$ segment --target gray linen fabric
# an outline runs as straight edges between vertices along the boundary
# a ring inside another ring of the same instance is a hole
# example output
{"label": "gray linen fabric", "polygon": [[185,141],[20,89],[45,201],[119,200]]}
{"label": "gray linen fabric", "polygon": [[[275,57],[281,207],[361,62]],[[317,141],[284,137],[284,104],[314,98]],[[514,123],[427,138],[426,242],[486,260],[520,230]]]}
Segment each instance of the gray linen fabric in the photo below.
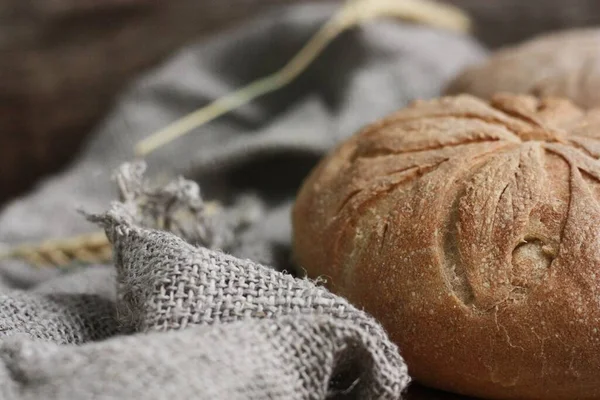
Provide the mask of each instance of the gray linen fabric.
{"label": "gray linen fabric", "polygon": [[[121,169],[116,184],[109,179],[113,170],[133,158],[133,143],[177,118],[246,83],[281,67],[332,13],[333,8],[321,5],[281,9],[239,28],[185,49],[159,68],[138,81],[125,94],[71,167],[40,185],[34,192],[8,205],[0,215],[0,240],[4,245],[89,232],[97,228],[76,211],[81,207],[106,229],[115,253],[114,266],[95,267],[63,275],[50,271],[36,271],[17,261],[3,262],[0,315],[0,389],[6,399],[132,398],[321,399],[334,394],[364,399],[397,399],[408,382],[406,366],[380,326],[369,316],[316,284],[279,271],[293,271],[290,255],[290,205],[303,178],[325,152],[364,125],[416,99],[434,97],[461,68],[484,57],[485,51],[468,38],[428,28],[386,21],[343,34],[293,85],[244,107],[156,151],[146,158],[148,185],[141,183],[141,170],[131,165]],[[209,213],[203,199],[220,201],[223,206],[215,213]],[[122,202],[109,204],[120,195]]]}
{"label": "gray linen fabric", "polygon": [[[400,387],[406,386],[406,375],[398,375],[398,365],[392,363],[374,350],[379,344],[375,335],[356,325],[348,324],[329,315],[282,318],[274,322],[266,320],[249,320],[211,327],[204,326],[173,332],[121,337],[79,347],[29,341],[16,337],[3,341],[0,345],[0,393],[1,399],[93,399],[97,400],[120,399],[165,399],[176,398],[204,400],[223,399],[267,399],[280,400],[323,399],[332,394],[332,388],[326,385],[336,372],[339,360],[346,359],[365,371],[355,387],[355,399],[397,399]],[[390,383],[389,378],[398,378]]]}
{"label": "gray linen fabric", "polygon": [[92,294],[104,299],[112,301],[116,301],[116,287],[114,283],[116,278],[116,272],[113,266],[103,265],[91,265],[76,271],[47,280],[32,288],[30,292],[41,294],[63,293],[74,294]]}
{"label": "gray linen fabric", "polygon": [[0,294],[0,337],[18,334],[25,334],[34,339],[38,338],[64,344],[68,343],[79,344],[91,341],[104,339],[118,333],[120,329],[116,320],[114,303],[96,295],[85,293],[76,294],[62,293],[39,295],[23,292],[17,290]]}

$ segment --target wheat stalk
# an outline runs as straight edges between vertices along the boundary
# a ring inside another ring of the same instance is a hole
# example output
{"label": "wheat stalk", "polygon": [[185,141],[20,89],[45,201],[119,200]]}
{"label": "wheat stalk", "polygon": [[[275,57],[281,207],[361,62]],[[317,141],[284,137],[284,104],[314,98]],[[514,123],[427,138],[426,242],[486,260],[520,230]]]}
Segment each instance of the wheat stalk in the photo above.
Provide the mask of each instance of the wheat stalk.
{"label": "wheat stalk", "polygon": [[470,19],[460,10],[454,7],[427,0],[349,0],[309,41],[281,70],[256,81],[193,112],[137,143],[134,150],[138,156],[146,155],[194,129],[199,127],[256,98],[279,89],[292,81],[303,72],[335,38],[344,31],[368,21],[384,17],[400,18],[454,31],[467,32],[471,26]]}
{"label": "wheat stalk", "polygon": [[[290,83],[306,69],[336,37],[346,30],[372,20],[384,17],[400,18],[458,32],[469,32],[471,25],[470,20],[460,9],[428,0],[348,0],[345,4],[309,41],[282,69],[217,100],[210,104],[174,122],[165,128],[138,142],[135,147],[135,153],[139,156],[144,156],[164,145],[256,98],[279,89]],[[105,263],[111,260],[111,247],[103,231],[64,239],[49,240],[40,244],[22,245],[0,254],[0,259],[20,259],[39,267],[47,266],[66,267],[75,263]]]}

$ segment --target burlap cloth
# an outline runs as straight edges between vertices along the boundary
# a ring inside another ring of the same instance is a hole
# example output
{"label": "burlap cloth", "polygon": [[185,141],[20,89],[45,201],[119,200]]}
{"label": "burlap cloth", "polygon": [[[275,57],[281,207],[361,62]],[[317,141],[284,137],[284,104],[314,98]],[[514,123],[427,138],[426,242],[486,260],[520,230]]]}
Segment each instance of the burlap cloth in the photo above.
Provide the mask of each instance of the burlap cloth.
{"label": "burlap cloth", "polygon": [[[43,183],[28,195],[8,205],[0,216],[0,238],[4,245],[83,233],[104,227],[114,249],[114,265],[88,267],[67,272],[35,270],[20,262],[3,262],[0,292],[0,399],[113,399],[117,398],[274,399],[322,399],[331,397],[369,399],[398,399],[409,382],[409,374],[397,349],[372,317],[302,276],[302,269],[290,259],[290,207],[301,180],[327,150],[364,125],[416,99],[434,97],[460,68],[481,58],[486,52],[470,38],[428,28],[387,21],[345,33],[291,86],[241,108],[148,156],[145,174],[140,164],[129,164],[135,142],[177,118],[238,87],[283,65],[333,12],[333,7],[312,5],[277,10],[243,26],[187,48],[130,87],[69,169]],[[224,208],[209,213],[204,200],[219,200]],[[81,207],[88,213],[87,219],[76,211]],[[109,179],[117,169],[116,181]]]}

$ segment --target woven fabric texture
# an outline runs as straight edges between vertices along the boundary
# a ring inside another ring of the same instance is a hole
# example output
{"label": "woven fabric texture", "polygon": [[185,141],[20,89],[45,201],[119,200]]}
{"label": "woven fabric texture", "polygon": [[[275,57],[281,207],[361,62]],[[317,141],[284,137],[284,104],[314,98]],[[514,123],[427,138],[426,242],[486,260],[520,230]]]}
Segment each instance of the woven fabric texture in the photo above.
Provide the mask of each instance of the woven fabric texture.
{"label": "woven fabric texture", "polygon": [[[261,328],[278,336],[285,332],[285,341],[275,345],[282,347],[253,359],[254,367],[267,379],[281,375],[280,371],[270,371],[277,363],[270,358],[289,358],[294,366],[290,371],[289,364],[283,374],[289,389],[295,388],[296,392],[291,398],[323,398],[329,393],[329,384],[335,373],[347,368],[351,358],[358,370],[353,372],[357,381],[355,393],[366,399],[396,399],[408,382],[407,371],[395,345],[389,342],[383,329],[370,317],[335,295],[307,280],[293,277],[247,260],[243,260],[203,247],[195,247],[171,233],[137,226],[135,221],[144,220],[146,216],[137,211],[137,196],[143,196],[142,191],[123,195],[130,203],[115,203],[107,214],[89,217],[103,226],[114,247],[119,293],[118,314],[121,326],[130,326],[134,332],[177,331],[196,325],[217,325],[261,319],[271,320],[271,325],[262,323]],[[244,352],[255,340],[241,335],[239,343],[215,339],[214,346],[222,349],[223,357],[228,358],[231,352]],[[165,203],[172,205],[178,201],[179,187],[193,188],[195,183],[179,180],[177,185],[170,185],[172,198],[162,191],[161,197]],[[250,391],[245,395],[265,398],[265,393]],[[198,204],[199,198],[190,197],[184,200]],[[168,219],[170,215],[161,215],[161,219]]]}
{"label": "woven fabric texture", "polygon": [[18,334],[25,334],[34,339],[42,339],[64,344],[70,343],[79,344],[91,341],[105,339],[119,332],[118,325],[115,316],[114,303],[93,294],[82,293],[77,295],[62,293],[39,295],[17,291],[13,291],[6,293],[0,294],[0,337]]}
{"label": "woven fabric texture", "polygon": [[285,317],[275,320],[249,320],[214,326],[202,326],[179,331],[120,337],[83,346],[59,346],[52,343],[27,341],[15,336],[3,341],[0,347],[0,394],[2,399],[95,399],[99,400],[141,398],[154,400],[171,398],[216,399],[266,399],[283,400],[322,399],[336,395],[336,387],[328,384],[331,379],[339,374],[342,383],[345,370],[336,371],[341,359],[361,370],[354,388],[355,399],[399,399],[399,389],[406,384],[406,376],[398,374],[398,365],[375,350],[380,345],[377,336],[356,324],[340,321],[330,316],[319,316]]}

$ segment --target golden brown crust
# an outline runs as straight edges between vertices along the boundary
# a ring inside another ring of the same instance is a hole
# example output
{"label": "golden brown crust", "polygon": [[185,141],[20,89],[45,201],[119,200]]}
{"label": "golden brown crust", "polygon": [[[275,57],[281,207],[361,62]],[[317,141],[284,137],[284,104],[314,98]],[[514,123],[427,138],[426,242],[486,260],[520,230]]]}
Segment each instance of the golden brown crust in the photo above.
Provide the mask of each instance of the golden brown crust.
{"label": "golden brown crust", "polygon": [[370,312],[382,322],[408,362],[410,372],[418,381],[437,388],[480,397],[503,399],[591,399],[600,397],[600,166],[600,119],[598,110],[585,112],[563,99],[504,95],[494,97],[489,103],[467,95],[418,102],[361,131],[331,153],[308,177],[299,193],[293,212],[295,258],[311,277],[325,276],[331,289]]}
{"label": "golden brown crust", "polygon": [[600,106],[600,29],[591,29],[578,29],[543,35],[518,45],[505,48],[496,52],[483,64],[470,67],[464,71],[448,86],[446,93],[450,95],[466,93],[487,99],[499,92],[534,95],[539,97],[550,96],[557,96],[569,98],[581,107],[588,108]]}

